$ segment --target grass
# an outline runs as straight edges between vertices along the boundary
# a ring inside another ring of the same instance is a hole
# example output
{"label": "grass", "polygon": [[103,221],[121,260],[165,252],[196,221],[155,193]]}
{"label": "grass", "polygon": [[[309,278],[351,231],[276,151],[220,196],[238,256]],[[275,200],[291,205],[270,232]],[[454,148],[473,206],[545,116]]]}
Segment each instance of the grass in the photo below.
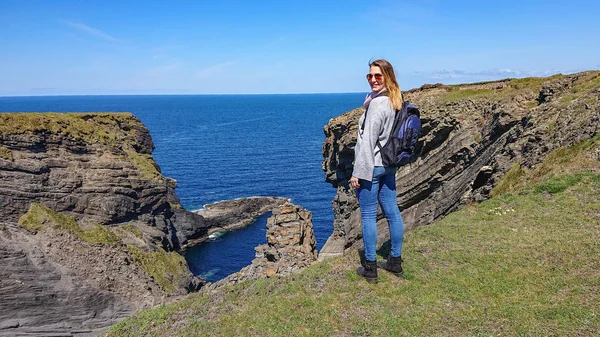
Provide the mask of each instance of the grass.
{"label": "grass", "polygon": [[442,95],[441,98],[442,100],[451,101],[455,101],[463,99],[480,97],[481,96],[486,96],[490,95],[494,93],[494,89],[461,89],[457,86],[451,86],[449,91]]}
{"label": "grass", "polygon": [[13,158],[12,151],[9,149],[3,146],[0,146],[0,158],[6,159],[9,160],[13,160]]}
{"label": "grass", "polygon": [[544,82],[556,80],[564,77],[564,75],[559,74],[548,77],[531,77],[515,79],[510,79],[509,86],[517,90],[528,89],[540,90]]}
{"label": "grass", "polygon": [[8,113],[4,114],[0,114],[0,133],[5,135],[18,134],[26,132],[38,134],[42,134],[46,133],[60,135],[77,140],[81,140],[89,144],[97,143],[114,146],[119,145],[120,139],[117,130],[124,132],[122,125],[129,130],[134,123],[140,123],[129,113]]}
{"label": "grass", "polygon": [[514,173],[508,191],[480,204],[472,204],[429,226],[418,227],[406,233],[403,251],[405,274],[401,279],[381,270],[378,285],[368,284],[355,273],[359,256],[355,253],[318,263],[291,277],[247,282],[190,295],[180,302],[142,311],[112,327],[105,336],[284,336],[595,336],[600,329],[600,307],[598,301],[600,274],[600,171],[593,172],[592,162],[583,161],[586,150],[597,147],[595,141],[558,151],[539,167],[541,171]]}
{"label": "grass", "polygon": [[522,166],[520,162],[515,163],[496,185],[491,193],[492,198],[509,192],[518,193],[533,188],[539,192],[544,189],[551,193],[557,193],[577,183],[584,176],[593,176],[593,172],[600,172],[600,163],[594,158],[591,150],[600,147],[600,133],[590,140],[584,141],[568,147],[562,147],[550,153],[545,160],[534,168],[530,169]]}
{"label": "grass", "polygon": [[597,90],[600,85],[600,72],[592,72],[575,81],[572,90],[574,93],[579,95],[589,93],[590,91]]}
{"label": "grass", "polygon": [[110,245],[114,245],[121,242],[119,238],[105,226],[95,225],[85,229],[78,225],[74,217],[58,213],[43,205],[35,203],[32,203],[29,210],[18,221],[19,225],[31,233],[36,233],[47,226],[63,229],[77,238],[83,241],[94,244]]}
{"label": "grass", "polygon": [[126,152],[130,162],[135,166],[143,177],[150,179],[162,178],[162,174],[158,170],[156,165],[151,155],[147,154],[142,154],[132,149],[128,149],[124,152]]}
{"label": "grass", "polygon": [[[555,80],[564,76],[562,75],[556,75],[549,77],[532,77],[516,79],[510,79],[505,81],[504,85],[498,88],[468,88],[470,87],[462,88],[463,85],[448,85],[444,86],[448,91],[440,96],[440,100],[445,101],[454,101],[466,99],[472,99],[480,97],[493,98],[499,98],[519,92],[523,92],[527,90],[532,90],[538,93],[544,82]],[[528,105],[529,108],[537,107],[538,103],[537,101],[531,101]],[[482,85],[486,83],[478,83]]]}
{"label": "grass", "polygon": [[521,163],[522,162],[518,161],[514,163],[509,171],[505,173],[501,180],[494,187],[491,193],[492,198],[493,197],[515,190],[518,185],[521,184],[522,178],[527,172],[521,167]]}
{"label": "grass", "polygon": [[180,276],[187,272],[187,263],[181,254],[174,252],[167,252],[160,248],[156,251],[147,251],[132,245],[127,245],[128,249],[132,256],[134,263],[142,268],[144,272],[153,278],[156,283],[160,285],[162,289],[169,293],[173,292],[178,288]]}

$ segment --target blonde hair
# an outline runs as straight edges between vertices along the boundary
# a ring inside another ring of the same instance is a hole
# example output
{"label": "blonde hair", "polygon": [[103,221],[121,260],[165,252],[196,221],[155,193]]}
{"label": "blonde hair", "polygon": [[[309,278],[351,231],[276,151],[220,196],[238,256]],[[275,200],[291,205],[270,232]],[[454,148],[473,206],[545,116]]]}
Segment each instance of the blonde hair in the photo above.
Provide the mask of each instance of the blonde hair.
{"label": "blonde hair", "polygon": [[400,110],[402,107],[403,99],[399,84],[397,82],[393,67],[387,60],[383,59],[378,59],[369,63],[369,67],[379,67],[382,72],[384,76],[384,84],[387,89],[388,96],[391,102],[392,106],[395,110]]}

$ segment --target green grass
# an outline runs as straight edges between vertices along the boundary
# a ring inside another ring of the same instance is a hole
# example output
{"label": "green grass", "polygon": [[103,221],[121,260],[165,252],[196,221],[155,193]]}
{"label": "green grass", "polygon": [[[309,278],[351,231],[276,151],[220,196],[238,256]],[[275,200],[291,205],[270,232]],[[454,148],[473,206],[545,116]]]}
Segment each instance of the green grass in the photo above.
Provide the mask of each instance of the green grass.
{"label": "green grass", "polygon": [[162,178],[162,174],[158,171],[157,166],[154,161],[151,155],[147,154],[142,154],[132,149],[126,150],[127,156],[132,164],[136,167],[142,176],[148,179]]}
{"label": "green grass", "polygon": [[[439,96],[440,101],[455,101],[467,99],[473,99],[481,97],[498,99],[504,97],[508,97],[516,93],[528,91],[539,92],[544,82],[555,80],[564,76],[562,74],[549,77],[533,77],[505,80],[500,88],[485,88],[481,87],[475,88],[461,88],[465,85],[446,85],[441,87],[446,88],[447,92]],[[538,101],[531,101],[528,105],[529,108],[533,108],[538,105]],[[484,85],[488,83],[478,83],[480,85]],[[495,82],[488,82],[492,84]]]}
{"label": "green grass", "polygon": [[77,140],[81,140],[89,144],[97,143],[114,146],[118,145],[123,138],[119,133],[125,133],[122,127],[130,130],[133,125],[139,123],[132,114],[128,113],[6,113],[0,115],[0,134],[8,135],[15,134],[19,134],[27,132],[40,134],[46,133],[59,135],[71,138]]}
{"label": "green grass", "polygon": [[523,168],[522,170],[520,160],[519,162],[514,163],[509,171],[505,173],[501,180],[494,187],[491,193],[492,197],[498,196],[513,190],[521,183],[523,176],[527,173]]}
{"label": "green grass", "polygon": [[175,252],[167,252],[160,248],[156,251],[147,251],[132,245],[127,245],[128,249],[132,256],[134,263],[142,268],[144,272],[152,277],[156,283],[160,285],[163,290],[170,293],[178,289],[180,277],[187,272],[187,264],[183,256]]}
{"label": "green grass", "polygon": [[541,192],[546,191],[552,194],[558,193],[562,192],[568,188],[575,185],[581,181],[585,174],[581,173],[580,174],[559,176],[551,178],[535,186],[535,192]]}
{"label": "green grass", "polygon": [[83,241],[94,244],[113,245],[120,243],[120,239],[105,226],[97,225],[90,226],[89,228],[83,228],[77,224],[75,217],[62,214],[54,211],[46,206],[36,203],[32,203],[28,212],[21,216],[18,222],[21,227],[32,233],[36,233],[47,226],[63,229],[77,238]]}
{"label": "green grass", "polygon": [[518,90],[527,89],[540,90],[544,82],[556,80],[564,77],[564,75],[558,74],[548,77],[531,77],[515,79],[511,79],[509,83],[510,87]]}
{"label": "green grass", "polygon": [[472,98],[483,96],[488,96],[494,93],[494,89],[461,89],[457,86],[448,88],[451,89],[440,97],[442,100],[455,101],[463,99]]}
{"label": "green grass", "polygon": [[492,198],[509,192],[518,193],[532,188],[539,192],[545,190],[551,193],[559,192],[577,183],[584,176],[589,176],[596,172],[600,171],[600,163],[593,156],[594,149],[600,148],[600,133],[591,139],[566,147],[562,147],[550,153],[545,160],[533,169],[522,167],[520,162],[516,162],[495,186],[491,193]]}
{"label": "green grass", "polygon": [[520,194],[508,193],[479,204],[473,204],[429,226],[419,227],[407,233],[403,250],[405,274],[401,279],[381,270],[379,284],[371,285],[355,274],[358,258],[356,253],[319,263],[292,277],[247,282],[222,288],[217,291],[194,294],[177,303],[140,312],[114,326],[106,336],[195,336],[200,335],[233,336],[570,336],[594,336],[600,329],[600,308],[598,304],[598,286],[600,278],[600,174],[588,173],[575,176],[571,174],[547,179],[541,183],[552,185],[554,181],[564,182],[551,198],[531,188]]}

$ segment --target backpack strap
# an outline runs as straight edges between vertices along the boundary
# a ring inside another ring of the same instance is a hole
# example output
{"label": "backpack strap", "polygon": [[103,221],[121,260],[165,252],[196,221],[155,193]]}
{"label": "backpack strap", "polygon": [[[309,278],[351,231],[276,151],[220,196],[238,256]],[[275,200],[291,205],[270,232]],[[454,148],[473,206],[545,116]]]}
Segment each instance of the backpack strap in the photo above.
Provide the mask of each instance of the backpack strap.
{"label": "backpack strap", "polygon": [[[409,108],[414,106],[407,101],[404,101],[400,110],[395,111],[394,121],[390,135],[396,133],[404,122],[410,117],[410,115],[404,116],[398,116],[398,114],[403,114],[408,113]],[[361,128],[364,130],[366,120],[368,111],[368,108],[365,112],[365,117],[363,120]],[[378,140],[376,144],[379,149],[380,153],[383,147]],[[383,96],[388,96],[386,92],[385,92],[380,95]]]}

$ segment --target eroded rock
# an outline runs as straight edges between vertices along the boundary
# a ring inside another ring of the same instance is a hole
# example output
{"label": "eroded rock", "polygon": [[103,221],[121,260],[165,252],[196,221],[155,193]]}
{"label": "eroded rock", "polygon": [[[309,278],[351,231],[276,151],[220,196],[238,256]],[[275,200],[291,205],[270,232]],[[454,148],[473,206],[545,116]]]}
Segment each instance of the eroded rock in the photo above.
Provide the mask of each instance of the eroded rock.
{"label": "eroded rock", "polygon": [[249,280],[289,275],[299,271],[309,266],[317,260],[316,240],[313,231],[312,218],[312,213],[301,207],[288,202],[273,211],[273,215],[267,220],[267,244],[255,247],[256,254],[255,258],[250,265],[214,284],[213,287]]}

